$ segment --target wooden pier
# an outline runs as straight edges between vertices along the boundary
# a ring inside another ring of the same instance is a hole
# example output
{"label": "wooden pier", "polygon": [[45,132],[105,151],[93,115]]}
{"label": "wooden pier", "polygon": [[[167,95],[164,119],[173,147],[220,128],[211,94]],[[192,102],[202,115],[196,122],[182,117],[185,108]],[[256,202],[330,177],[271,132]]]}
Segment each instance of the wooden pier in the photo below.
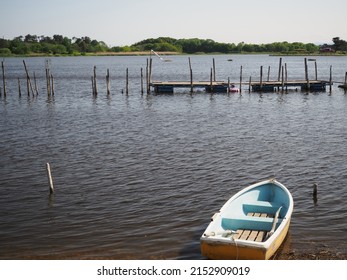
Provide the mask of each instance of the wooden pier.
{"label": "wooden pier", "polygon": [[[267,80],[263,78],[263,66],[260,66],[260,73],[258,81],[252,80],[252,77],[249,78],[249,82],[243,82],[243,66],[240,67],[240,80],[232,83],[228,77],[228,81],[217,81],[216,78],[215,61],[213,58],[213,66],[210,70],[210,79],[207,81],[194,81],[192,67],[190,58],[188,58],[189,65],[190,79],[189,81],[151,81],[151,65],[149,68],[149,72],[147,82],[149,92],[151,87],[152,87],[155,93],[173,93],[175,88],[185,88],[190,89],[190,93],[194,92],[194,89],[198,88],[202,88],[211,93],[218,92],[242,92],[244,87],[248,85],[248,92],[264,92],[285,91],[289,89],[293,89],[298,90],[298,88],[303,91],[326,91],[327,84],[329,87],[329,91],[332,92],[332,66],[330,66],[330,76],[329,81],[325,80],[318,80],[317,62],[316,59],[310,59],[304,58],[305,75],[302,80],[292,80],[288,79],[287,64],[282,65],[282,57],[279,61],[278,75],[277,79],[270,80],[270,65],[268,68]],[[309,78],[308,61],[313,61],[315,64],[315,78],[311,79]],[[345,85],[347,82],[347,73],[346,78]]]}
{"label": "wooden pier", "polygon": [[[186,88],[192,91],[197,88],[204,89],[208,92],[217,92],[215,93],[229,92],[230,86],[234,85],[235,87],[240,86],[240,83],[236,82],[214,81],[198,81],[194,82],[188,81],[154,81],[149,84],[154,90],[155,93],[173,93],[175,88]],[[292,80],[290,81],[257,81],[245,83],[241,83],[241,87],[244,85],[249,85],[249,91],[260,92],[272,92],[278,90],[286,90],[289,88],[296,88],[300,87],[301,90],[312,91],[325,91],[327,85],[331,85],[333,83],[329,81],[319,80]]]}

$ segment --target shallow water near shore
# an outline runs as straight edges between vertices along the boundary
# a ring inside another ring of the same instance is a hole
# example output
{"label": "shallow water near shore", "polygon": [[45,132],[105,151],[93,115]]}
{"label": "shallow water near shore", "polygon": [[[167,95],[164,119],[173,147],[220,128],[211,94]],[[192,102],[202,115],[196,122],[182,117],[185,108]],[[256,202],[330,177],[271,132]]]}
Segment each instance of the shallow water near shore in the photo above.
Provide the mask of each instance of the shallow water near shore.
{"label": "shallow water near shore", "polygon": [[[347,95],[334,84],[332,91],[311,93],[291,90],[287,93],[248,93],[248,86],[244,85],[242,94],[210,94],[198,91],[190,95],[188,90],[180,90],[171,95],[140,94],[140,68],[146,69],[146,57],[62,57],[49,60],[55,83],[55,95],[48,97],[45,88],[45,58],[25,58],[31,76],[35,70],[39,92],[38,96],[27,96],[23,64],[21,58],[9,58],[5,60],[7,96],[0,96],[0,259],[201,259],[199,239],[211,217],[234,193],[254,182],[273,177],[285,185],[292,193],[295,205],[289,234],[284,245],[284,250],[302,253],[321,246],[343,253],[347,252],[346,190],[347,180],[346,164],[347,150]],[[259,66],[271,66],[271,77],[277,78],[278,58],[261,55],[229,56],[215,56],[217,80],[238,81],[241,64],[245,78],[259,79]],[[153,61],[153,80],[189,80],[188,58],[184,56],[171,56],[171,62]],[[329,79],[329,67],[333,65],[333,81],[343,81],[347,63],[347,57],[317,57],[319,79]],[[213,56],[191,56],[194,80],[209,80]],[[302,57],[286,57],[289,79],[304,78],[304,66]],[[54,194],[50,196],[45,163],[50,161],[55,188]],[[98,97],[92,97],[91,78],[95,64],[98,72]],[[107,97],[105,79],[107,67],[111,77],[111,95]],[[129,68],[129,95],[125,94],[125,68]],[[313,200],[312,187],[315,182],[318,186],[318,201]],[[22,96],[18,96],[18,78],[22,80]],[[314,65],[309,65],[310,77],[314,75]]]}

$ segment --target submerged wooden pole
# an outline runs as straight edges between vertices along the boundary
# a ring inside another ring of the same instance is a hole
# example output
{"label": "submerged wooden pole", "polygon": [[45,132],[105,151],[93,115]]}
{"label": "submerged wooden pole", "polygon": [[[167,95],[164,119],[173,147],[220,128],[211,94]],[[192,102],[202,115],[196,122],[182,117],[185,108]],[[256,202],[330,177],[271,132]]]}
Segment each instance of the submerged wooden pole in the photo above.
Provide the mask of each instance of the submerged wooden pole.
{"label": "submerged wooden pole", "polygon": [[[6,87],[5,74],[4,65],[4,61],[2,61],[2,73],[3,83],[3,87],[4,97],[6,97]],[[1,95],[1,91],[0,93]]]}
{"label": "submerged wooden pole", "polygon": [[51,195],[54,191],[53,178],[52,179],[50,164],[48,163],[46,163],[46,167],[48,180],[49,184],[50,192]]}

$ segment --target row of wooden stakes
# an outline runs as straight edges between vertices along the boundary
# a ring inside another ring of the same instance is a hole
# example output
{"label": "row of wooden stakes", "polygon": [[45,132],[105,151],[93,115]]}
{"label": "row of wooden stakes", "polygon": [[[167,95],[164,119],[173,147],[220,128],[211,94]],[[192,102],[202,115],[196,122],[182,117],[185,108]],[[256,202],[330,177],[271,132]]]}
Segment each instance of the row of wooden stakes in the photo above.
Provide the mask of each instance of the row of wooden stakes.
{"label": "row of wooden stakes", "polygon": [[[27,92],[28,96],[30,96],[30,93],[34,96],[39,94],[37,84],[36,75],[34,71],[33,73],[34,85],[33,84],[30,77],[25,60],[23,60],[24,69],[25,69],[26,78]],[[47,92],[48,95],[54,95],[54,79],[52,74],[51,74],[48,60],[46,60],[45,67],[46,78]],[[4,98],[7,94],[6,79],[4,61],[2,61],[1,66],[2,70],[3,90]],[[21,86],[21,82],[19,78],[18,79],[18,92],[20,97],[22,93]],[[1,94],[1,89],[0,91],[0,96]]]}
{"label": "row of wooden stakes", "polygon": [[[147,58],[146,73],[146,91],[148,95],[150,92],[150,85],[152,69],[152,58],[148,59]],[[94,66],[93,71],[93,76],[91,76],[92,90],[93,96],[96,96],[98,93],[97,85],[97,81],[96,66]],[[110,95],[110,76],[109,69],[107,69],[106,80],[107,95]],[[128,94],[129,92],[129,71],[127,67],[126,70],[126,80],[125,93]],[[144,92],[144,79],[143,70],[142,66],[140,70],[141,72],[141,94],[145,93]],[[124,93],[123,91],[122,89],[122,93]]]}

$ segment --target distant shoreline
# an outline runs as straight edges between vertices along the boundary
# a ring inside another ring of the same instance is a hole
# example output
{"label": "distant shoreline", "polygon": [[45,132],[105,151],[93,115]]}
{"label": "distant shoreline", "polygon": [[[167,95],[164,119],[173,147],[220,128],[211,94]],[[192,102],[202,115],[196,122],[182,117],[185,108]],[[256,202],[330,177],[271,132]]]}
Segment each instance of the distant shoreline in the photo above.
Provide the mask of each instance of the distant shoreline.
{"label": "distant shoreline", "polygon": [[[92,53],[58,54],[36,53],[27,54],[11,55],[0,56],[4,58],[7,57],[80,57],[103,56],[151,56],[149,55],[156,56],[148,51],[136,51],[132,52],[100,52]],[[187,53],[173,52],[169,52],[163,51],[165,52],[156,52],[161,56],[184,55],[188,56],[189,55],[195,56],[196,55],[258,55],[281,56],[283,57],[288,56],[321,56],[328,57],[343,56],[347,56],[347,53],[290,53],[292,54],[284,53],[261,53],[257,52],[227,53],[221,53],[217,52],[211,53]]]}

